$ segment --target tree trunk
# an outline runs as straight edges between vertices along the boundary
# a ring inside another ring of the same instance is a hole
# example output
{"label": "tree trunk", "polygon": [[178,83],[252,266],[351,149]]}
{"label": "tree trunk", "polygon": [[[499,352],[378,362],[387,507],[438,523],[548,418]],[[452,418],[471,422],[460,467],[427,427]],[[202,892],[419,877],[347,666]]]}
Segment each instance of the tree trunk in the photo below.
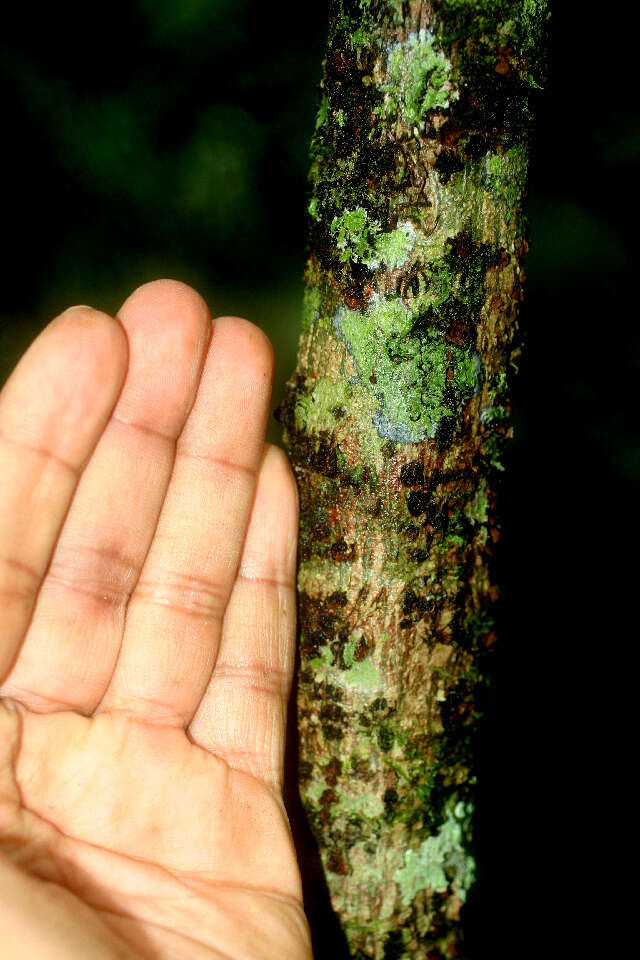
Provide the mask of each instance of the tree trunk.
{"label": "tree trunk", "polygon": [[541,82],[540,48],[547,0],[433,0],[429,2],[333,0],[318,122],[312,145],[310,244],[298,365],[280,411],[301,494],[299,727],[301,796],[319,847],[332,902],[354,958],[462,957],[459,912],[474,877],[474,864],[469,851],[474,784],[473,737],[487,649],[494,643],[490,605],[496,594],[487,569],[498,537],[494,493],[508,428],[508,383],[520,351],[517,324],[525,250],[523,211],[532,92]]}

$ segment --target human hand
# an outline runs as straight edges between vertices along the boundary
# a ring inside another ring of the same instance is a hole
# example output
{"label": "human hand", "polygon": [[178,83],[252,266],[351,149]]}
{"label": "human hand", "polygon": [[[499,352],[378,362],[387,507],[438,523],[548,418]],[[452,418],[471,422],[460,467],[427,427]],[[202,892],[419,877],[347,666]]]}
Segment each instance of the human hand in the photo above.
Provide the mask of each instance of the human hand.
{"label": "human hand", "polygon": [[302,907],[300,878],[282,795],[285,718],[294,660],[297,504],[294,480],[283,452],[264,444],[272,377],[272,349],[263,333],[247,321],[223,317],[212,324],[205,303],[191,288],[173,281],[156,281],[135,290],[115,319],[87,307],[72,308],[50,324],[23,357],[0,395],[0,921],[4,958],[214,958],[218,960],[311,960],[310,936]]}

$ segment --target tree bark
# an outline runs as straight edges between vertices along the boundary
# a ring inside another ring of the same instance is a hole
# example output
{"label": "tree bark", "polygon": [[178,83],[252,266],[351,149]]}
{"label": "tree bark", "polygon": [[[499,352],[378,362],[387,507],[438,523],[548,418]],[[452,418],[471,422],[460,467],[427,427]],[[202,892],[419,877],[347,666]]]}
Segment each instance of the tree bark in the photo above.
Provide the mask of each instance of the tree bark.
{"label": "tree bark", "polygon": [[333,0],[318,122],[311,150],[310,244],[298,365],[280,412],[301,494],[299,590],[300,612],[299,726],[301,798],[320,849],[330,895],[354,958],[463,957],[459,915],[475,873],[470,847],[474,775],[473,738],[487,651],[495,640],[490,606],[495,597],[488,566],[499,535],[495,492],[505,440],[509,437],[509,381],[520,351],[517,320],[526,248],[523,207],[530,132],[531,94],[542,82],[541,51],[547,0],[433,0],[429,2]]}

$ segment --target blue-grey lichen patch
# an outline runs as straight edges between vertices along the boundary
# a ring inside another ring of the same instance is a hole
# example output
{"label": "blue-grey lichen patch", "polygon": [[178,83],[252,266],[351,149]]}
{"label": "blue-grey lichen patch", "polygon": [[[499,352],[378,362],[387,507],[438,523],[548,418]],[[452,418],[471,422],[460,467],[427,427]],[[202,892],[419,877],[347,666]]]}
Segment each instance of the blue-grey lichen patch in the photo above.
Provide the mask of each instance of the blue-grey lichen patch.
{"label": "blue-grey lichen patch", "polygon": [[434,109],[447,109],[451,99],[458,96],[450,80],[451,64],[443,52],[436,48],[434,34],[425,29],[411,33],[404,42],[394,44],[389,47],[386,69],[387,78],[379,87],[385,98],[376,111],[387,120],[399,117],[410,127],[423,125],[428,112]]}
{"label": "blue-grey lichen patch", "polygon": [[430,890],[441,893],[450,888],[463,903],[474,879],[475,861],[465,850],[463,844],[464,835],[468,830],[473,805],[459,802],[454,805],[450,803],[446,809],[446,816],[437,833],[424,840],[417,852],[410,849],[405,852],[405,864],[395,872],[394,879],[400,888],[404,907],[408,906],[419,891]]}
{"label": "blue-grey lichen patch", "polygon": [[373,422],[379,435],[395,442],[411,443],[434,437],[441,419],[455,415],[461,403],[475,393],[478,376],[478,364],[475,352],[447,343],[439,330],[433,327],[421,327],[418,322],[422,310],[433,302],[431,293],[428,297],[418,298],[408,307],[400,297],[384,297],[374,294],[365,312],[340,307],[334,317],[334,326],[354,359],[361,384],[377,398],[379,406],[374,415]]}

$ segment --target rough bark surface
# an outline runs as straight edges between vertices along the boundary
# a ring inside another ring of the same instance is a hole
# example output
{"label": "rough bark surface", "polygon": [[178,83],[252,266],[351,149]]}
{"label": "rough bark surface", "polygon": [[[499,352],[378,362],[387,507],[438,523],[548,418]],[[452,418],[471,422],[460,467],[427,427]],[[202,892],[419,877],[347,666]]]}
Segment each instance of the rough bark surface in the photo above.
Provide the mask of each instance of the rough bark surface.
{"label": "rough bark surface", "polygon": [[492,645],[490,558],[498,537],[494,493],[508,427],[508,385],[519,351],[517,323],[525,250],[523,203],[527,167],[531,93],[541,82],[539,52],[547,0],[435,0],[428,2],[334,0],[320,106],[312,149],[309,256],[298,366],[280,411],[301,493],[299,717],[301,796],[321,853],[331,897],[354,957],[381,960],[464,956],[458,917],[475,872],[469,848],[473,805],[473,737],[487,649]]}

